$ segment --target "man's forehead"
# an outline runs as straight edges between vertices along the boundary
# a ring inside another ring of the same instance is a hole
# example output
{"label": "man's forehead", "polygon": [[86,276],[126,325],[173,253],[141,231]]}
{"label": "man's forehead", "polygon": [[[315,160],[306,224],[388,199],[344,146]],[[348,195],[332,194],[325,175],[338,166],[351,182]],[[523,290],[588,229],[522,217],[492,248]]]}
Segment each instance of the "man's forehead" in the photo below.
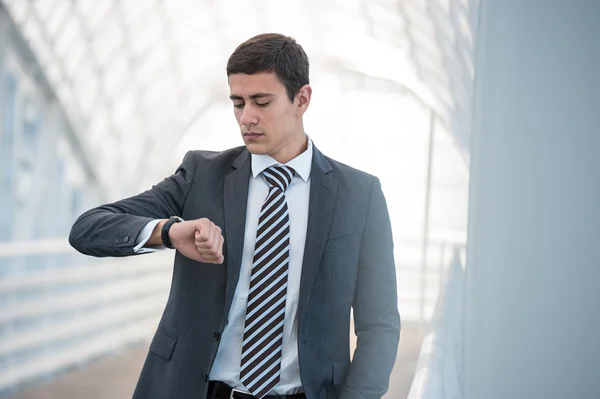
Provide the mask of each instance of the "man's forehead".
{"label": "man's forehead", "polygon": [[281,91],[285,91],[285,88],[274,73],[260,73],[256,74],[233,74],[229,76],[228,81],[230,88],[230,94],[240,96],[250,96],[267,93],[274,95]]}

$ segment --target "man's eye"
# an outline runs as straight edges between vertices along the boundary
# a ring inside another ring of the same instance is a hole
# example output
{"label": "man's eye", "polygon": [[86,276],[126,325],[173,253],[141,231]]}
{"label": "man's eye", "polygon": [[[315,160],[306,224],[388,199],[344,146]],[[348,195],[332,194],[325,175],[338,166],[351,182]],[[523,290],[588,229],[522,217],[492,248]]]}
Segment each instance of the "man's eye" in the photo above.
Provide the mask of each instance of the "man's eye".
{"label": "man's eye", "polygon": [[255,103],[260,107],[265,107],[269,105],[270,103],[271,102],[267,102],[265,103]]}
{"label": "man's eye", "polygon": [[239,109],[243,108],[244,104],[243,103],[241,104],[234,104],[234,107],[238,109]]}

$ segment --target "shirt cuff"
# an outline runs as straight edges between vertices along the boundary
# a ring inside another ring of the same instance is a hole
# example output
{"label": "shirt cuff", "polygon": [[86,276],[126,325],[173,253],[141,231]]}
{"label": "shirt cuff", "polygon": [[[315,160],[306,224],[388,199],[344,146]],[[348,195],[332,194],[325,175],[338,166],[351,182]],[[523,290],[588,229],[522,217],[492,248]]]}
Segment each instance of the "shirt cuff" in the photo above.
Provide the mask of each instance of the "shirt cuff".
{"label": "shirt cuff", "polygon": [[165,245],[160,245],[149,247],[144,247],[145,244],[150,238],[154,229],[158,223],[160,223],[161,219],[156,219],[146,224],[138,236],[135,243],[135,247],[133,249],[134,253],[139,254],[155,252],[166,249]]}

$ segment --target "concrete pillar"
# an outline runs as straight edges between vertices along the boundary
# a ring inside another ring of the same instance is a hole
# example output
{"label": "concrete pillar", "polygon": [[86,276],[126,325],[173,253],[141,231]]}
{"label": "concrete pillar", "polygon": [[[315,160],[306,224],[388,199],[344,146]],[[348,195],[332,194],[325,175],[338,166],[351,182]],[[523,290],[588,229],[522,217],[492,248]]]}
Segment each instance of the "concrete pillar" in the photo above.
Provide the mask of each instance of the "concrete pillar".
{"label": "concrete pillar", "polygon": [[471,150],[471,171],[465,333],[465,398],[472,399],[599,398],[600,391],[600,0],[481,0],[475,64],[474,133]]}

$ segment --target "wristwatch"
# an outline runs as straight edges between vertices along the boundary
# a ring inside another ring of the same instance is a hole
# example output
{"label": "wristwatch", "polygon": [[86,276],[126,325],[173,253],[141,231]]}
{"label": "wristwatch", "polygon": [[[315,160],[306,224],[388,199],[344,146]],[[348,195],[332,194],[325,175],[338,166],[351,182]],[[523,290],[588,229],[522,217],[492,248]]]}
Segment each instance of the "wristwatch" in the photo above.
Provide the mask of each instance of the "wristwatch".
{"label": "wristwatch", "polygon": [[170,249],[174,249],[174,246],[173,246],[169,237],[169,231],[172,225],[176,223],[183,222],[185,220],[180,217],[176,216],[172,216],[163,226],[161,230],[161,240],[164,246]]}

